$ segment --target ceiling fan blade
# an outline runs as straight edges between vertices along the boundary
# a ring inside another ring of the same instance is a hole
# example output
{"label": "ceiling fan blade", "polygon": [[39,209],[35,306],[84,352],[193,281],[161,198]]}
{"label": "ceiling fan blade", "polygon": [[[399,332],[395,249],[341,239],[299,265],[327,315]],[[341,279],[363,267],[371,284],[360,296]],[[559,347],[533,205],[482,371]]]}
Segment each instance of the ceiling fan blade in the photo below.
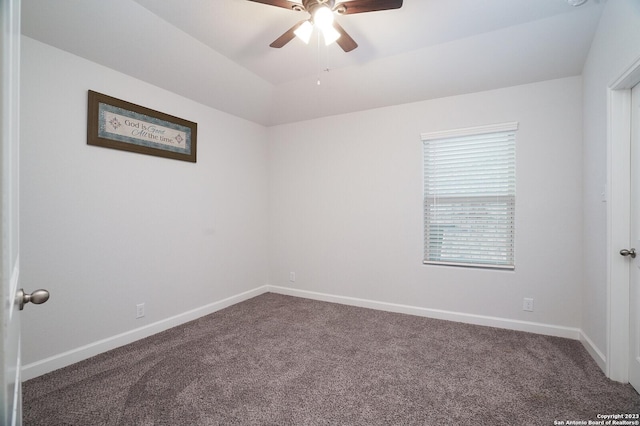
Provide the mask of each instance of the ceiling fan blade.
{"label": "ceiling fan blade", "polygon": [[301,4],[286,0],[247,0],[253,2],[274,6],[284,8],[291,10],[300,10],[295,8],[301,8]]}
{"label": "ceiling fan blade", "polygon": [[333,8],[340,14],[352,14],[386,10],[402,8],[403,0],[351,0],[353,1],[343,2],[338,4]]}
{"label": "ceiling fan blade", "polygon": [[308,20],[302,20],[296,24],[284,33],[269,45],[274,48],[281,48],[296,37],[294,32],[304,23]]}
{"label": "ceiling fan blade", "polygon": [[345,52],[349,52],[353,50],[359,46],[344,29],[335,21],[334,21],[333,25],[336,30],[340,33],[340,37],[335,41]]}

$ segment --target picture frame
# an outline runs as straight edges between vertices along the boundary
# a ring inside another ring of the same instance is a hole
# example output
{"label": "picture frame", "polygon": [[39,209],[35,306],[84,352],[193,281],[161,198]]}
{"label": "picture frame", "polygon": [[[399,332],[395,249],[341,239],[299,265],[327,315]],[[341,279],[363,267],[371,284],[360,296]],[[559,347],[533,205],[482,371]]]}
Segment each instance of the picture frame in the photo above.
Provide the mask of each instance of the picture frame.
{"label": "picture frame", "polygon": [[126,151],[162,157],[196,163],[197,141],[197,123],[154,110],[100,93],[88,90],[88,111],[87,144]]}

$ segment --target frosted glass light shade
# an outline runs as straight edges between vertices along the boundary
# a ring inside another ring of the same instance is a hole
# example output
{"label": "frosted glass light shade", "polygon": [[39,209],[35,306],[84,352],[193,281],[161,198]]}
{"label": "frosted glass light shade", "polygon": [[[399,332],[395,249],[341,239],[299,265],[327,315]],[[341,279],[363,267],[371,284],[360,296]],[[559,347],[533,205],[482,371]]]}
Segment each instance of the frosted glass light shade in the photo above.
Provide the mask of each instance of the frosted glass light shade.
{"label": "frosted glass light shade", "polygon": [[309,21],[305,21],[302,25],[297,28],[294,32],[295,35],[306,44],[308,44],[310,40],[312,34],[313,28],[313,26]]}
{"label": "frosted glass light shade", "polygon": [[328,28],[333,26],[334,17],[333,13],[328,7],[324,6],[317,9],[314,14],[314,23],[319,29],[323,31]]}
{"label": "frosted glass light shade", "polygon": [[324,37],[325,43],[327,46],[336,41],[341,35],[333,26],[329,26],[329,27],[323,29],[322,32]]}

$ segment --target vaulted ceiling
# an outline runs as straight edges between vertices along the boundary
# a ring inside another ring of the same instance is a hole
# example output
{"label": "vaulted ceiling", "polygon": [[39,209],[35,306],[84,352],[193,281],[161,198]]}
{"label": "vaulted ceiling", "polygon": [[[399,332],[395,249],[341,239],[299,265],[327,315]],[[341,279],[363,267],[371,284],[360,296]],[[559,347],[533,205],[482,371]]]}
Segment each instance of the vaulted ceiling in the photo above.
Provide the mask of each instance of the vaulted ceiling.
{"label": "vaulted ceiling", "polygon": [[353,52],[345,53],[335,44],[327,47],[313,40],[308,46],[296,39],[279,50],[268,45],[291,26],[305,18],[306,14],[244,0],[22,0],[22,33],[27,36],[218,109],[264,125],[274,125],[355,111],[577,75],[581,73],[605,0],[591,0],[581,7],[570,7],[565,0],[406,0],[398,10],[339,16],[339,23],[360,45]]}

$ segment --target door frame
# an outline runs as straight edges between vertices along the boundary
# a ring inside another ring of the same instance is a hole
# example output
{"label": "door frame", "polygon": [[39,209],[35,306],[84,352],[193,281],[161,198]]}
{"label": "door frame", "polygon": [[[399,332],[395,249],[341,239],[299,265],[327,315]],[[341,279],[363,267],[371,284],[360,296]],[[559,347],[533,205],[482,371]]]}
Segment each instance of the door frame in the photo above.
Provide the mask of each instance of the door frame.
{"label": "door frame", "polygon": [[640,83],[640,57],[609,85],[607,92],[607,195],[607,311],[606,315],[607,323],[606,374],[610,379],[627,383],[629,376],[630,327],[629,294],[630,287],[629,260],[619,255],[619,250],[629,245],[630,221],[631,173],[630,153],[631,145],[631,88]]}

